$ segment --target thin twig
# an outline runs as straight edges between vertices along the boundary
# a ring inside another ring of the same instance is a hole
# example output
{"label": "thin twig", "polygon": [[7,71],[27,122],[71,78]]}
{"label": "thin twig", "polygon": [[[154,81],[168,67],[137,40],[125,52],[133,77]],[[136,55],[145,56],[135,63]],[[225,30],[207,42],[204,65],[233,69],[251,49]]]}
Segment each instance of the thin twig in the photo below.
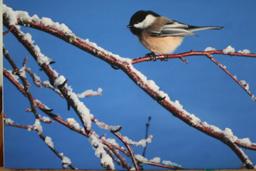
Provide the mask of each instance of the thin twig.
{"label": "thin twig", "polygon": [[133,151],[130,146],[123,138],[119,133],[113,133],[126,147],[129,152],[131,158],[134,166],[135,168],[135,170],[140,170],[140,168],[136,159]]}
{"label": "thin twig", "polygon": [[253,99],[253,97],[255,97],[254,93],[253,95],[252,92],[248,89],[250,88],[245,88],[247,87],[242,84],[241,85],[241,81],[239,81],[237,77],[228,70],[226,66],[225,66],[214,58],[212,55],[208,54],[206,56],[215,64],[222,70],[234,81]]}
{"label": "thin twig", "polygon": [[[146,124],[145,138],[145,139],[148,138],[149,134],[149,130],[151,118],[151,116],[149,116]],[[145,157],[148,144],[146,141],[146,144],[143,150],[142,156]]]}

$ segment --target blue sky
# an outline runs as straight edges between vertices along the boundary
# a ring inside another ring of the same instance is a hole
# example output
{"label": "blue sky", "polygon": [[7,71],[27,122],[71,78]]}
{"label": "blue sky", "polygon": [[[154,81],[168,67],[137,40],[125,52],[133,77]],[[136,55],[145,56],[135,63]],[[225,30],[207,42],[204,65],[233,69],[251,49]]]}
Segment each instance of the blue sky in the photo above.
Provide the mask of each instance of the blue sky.
{"label": "blue sky", "polygon": [[[115,70],[104,62],[54,37],[42,32],[27,28],[21,28],[26,32],[30,32],[43,53],[58,62],[52,66],[60,73],[66,76],[74,90],[79,93],[87,89],[96,89],[100,86],[103,90],[103,96],[90,98],[82,100],[96,117],[110,124],[123,126],[122,133],[136,140],[144,137],[146,120],[148,116],[152,116],[150,131],[154,136],[153,142],[148,146],[147,158],[152,158],[158,156],[162,159],[176,162],[187,168],[238,168],[242,165],[239,160],[227,146],[212,138],[188,126],[174,117],[154,101],[140,89],[123,73],[119,70]],[[35,1],[31,0],[23,1],[4,0],[5,3],[15,9],[28,11],[31,15],[36,14],[41,17],[49,17],[56,21],[64,23],[77,35],[95,42],[106,49],[125,57],[132,58],[142,56],[148,52],[129,31],[126,26],[132,14],[141,9],[149,9],[182,22],[194,25],[218,25],[226,27],[219,31],[207,31],[199,32],[197,36],[187,37],[184,42],[176,52],[182,52],[190,50],[202,50],[209,46],[222,49],[230,44],[237,49],[249,49],[256,53],[255,41],[256,37],[254,33],[256,29],[255,17],[256,13],[255,9],[256,1],[252,0],[245,1],[241,0],[232,1],[228,0],[209,1],[199,0],[124,1],[79,1]],[[249,137],[256,143],[255,124],[256,105],[241,88],[208,59],[204,57],[190,57],[187,65],[178,60],[170,60],[166,62],[156,62],[142,63],[135,66],[149,78],[154,80],[171,98],[179,100],[187,110],[209,123],[221,128],[230,127],[238,137]],[[18,129],[5,127],[5,167],[38,168],[60,168],[60,162],[41,140],[33,133]],[[75,167],[90,169],[101,169],[99,162],[86,139],[56,123],[49,125],[44,125],[44,133],[52,137],[57,148],[71,158]],[[20,123],[33,123],[33,115],[24,111],[29,105],[25,98],[4,78],[4,111],[14,120]],[[227,66],[238,78],[246,80],[250,85],[250,90],[256,94],[256,79],[252,74],[256,72],[256,59],[223,56],[219,55],[217,59]],[[53,93],[43,89],[39,89],[32,86],[31,89],[35,97],[62,114],[62,118],[75,117],[74,111],[66,111],[66,102]],[[20,67],[24,56],[29,56],[29,65],[44,81],[47,77],[40,71],[28,52],[20,45],[12,35],[8,34],[4,39],[5,45]],[[256,152],[245,151],[256,163]],[[142,148],[135,148],[136,153],[142,153]],[[10,67],[4,60],[4,66],[9,69]],[[96,128],[99,133],[104,132]]]}

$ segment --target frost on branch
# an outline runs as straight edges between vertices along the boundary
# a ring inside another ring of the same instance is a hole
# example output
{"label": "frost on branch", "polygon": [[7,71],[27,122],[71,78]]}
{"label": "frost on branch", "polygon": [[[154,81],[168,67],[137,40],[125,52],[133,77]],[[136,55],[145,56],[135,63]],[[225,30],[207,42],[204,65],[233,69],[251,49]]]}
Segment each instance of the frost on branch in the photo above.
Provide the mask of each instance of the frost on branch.
{"label": "frost on branch", "polygon": [[204,51],[210,51],[217,50],[215,48],[211,47],[207,47],[207,49],[206,47]]}
{"label": "frost on branch", "polygon": [[86,128],[86,129],[90,130],[91,128],[91,124],[92,126],[91,120],[93,117],[93,116],[90,112],[90,110],[86,107],[84,103],[80,101],[76,93],[75,93],[70,90],[68,91],[68,95],[72,100],[73,101],[76,108],[76,109],[81,117],[84,124],[85,124]]}
{"label": "frost on branch", "polygon": [[240,80],[240,85],[241,83],[243,87],[248,91],[249,89],[249,84],[244,80]]}
{"label": "frost on branch", "polygon": [[235,49],[230,45],[228,46],[224,49],[223,50],[224,55],[225,54],[234,53],[235,51]]}
{"label": "frost on branch", "polygon": [[247,54],[251,53],[250,50],[246,49],[242,49],[244,50],[239,50],[238,52],[243,54]]}
{"label": "frost on branch", "polygon": [[21,20],[22,21],[29,21],[40,22],[46,26],[50,26],[57,29],[62,31],[68,34],[73,34],[71,30],[63,23],[60,23],[52,21],[52,19],[45,17],[40,18],[36,15],[31,16],[25,11],[15,11],[11,8],[3,4],[3,13],[7,15],[9,22],[10,25],[16,25],[18,21],[17,19]]}
{"label": "frost on branch", "polygon": [[240,142],[247,145],[248,146],[250,146],[252,143],[250,139],[248,138],[243,138],[239,140],[241,141]]}
{"label": "frost on branch", "polygon": [[4,120],[5,124],[10,125],[14,123],[14,121],[12,119],[8,118],[4,118]]}
{"label": "frost on branch", "polygon": [[151,159],[150,160],[150,161],[156,163],[160,163],[161,161],[160,157],[155,157]]}
{"label": "frost on branch", "polygon": [[67,118],[66,120],[68,124],[72,127],[73,127],[78,130],[82,129],[81,128],[79,123],[73,118]]}
{"label": "frost on branch", "polygon": [[235,142],[238,138],[235,136],[230,128],[225,128],[224,130],[224,134],[226,137],[227,138],[232,142]]}
{"label": "frost on branch", "polygon": [[34,126],[35,130],[39,133],[37,134],[41,134],[43,131],[43,129],[41,123],[39,119],[35,119]]}
{"label": "frost on branch", "polygon": [[161,163],[161,161],[160,157],[155,157],[151,159],[150,160],[145,157],[141,156],[143,155],[136,154],[135,156],[136,160],[137,160],[142,163],[147,163],[152,162],[154,164],[158,164],[163,163],[161,164],[168,166],[172,166],[178,168],[182,168],[182,166],[174,162],[167,160],[163,160]]}
{"label": "frost on branch", "polygon": [[59,154],[62,158],[62,162],[63,168],[68,168],[68,166],[72,164],[71,159],[68,157],[63,154],[65,153],[61,153]]}
{"label": "frost on branch", "polygon": [[54,148],[54,144],[51,137],[47,136],[45,138],[45,142],[49,147]]}
{"label": "frost on branch", "polygon": [[182,166],[178,164],[168,160],[163,160],[162,163],[166,165],[176,166],[180,168],[182,167]]}
{"label": "frost on branch", "polygon": [[90,135],[89,139],[91,144],[95,150],[95,154],[99,159],[100,157],[101,163],[105,168],[110,168],[108,169],[114,170],[115,168],[112,158],[109,155],[104,149],[104,147],[97,135],[93,133],[93,134]]}
{"label": "frost on branch", "polygon": [[125,136],[124,139],[127,143],[132,145],[145,147],[146,145],[152,142],[153,136],[154,135],[149,135],[146,139],[142,139],[138,141],[134,141]]}
{"label": "frost on branch", "polygon": [[95,91],[91,89],[87,90],[86,90],[83,92],[76,95],[80,98],[82,98],[92,96],[101,96],[103,91],[102,88],[99,88]]}

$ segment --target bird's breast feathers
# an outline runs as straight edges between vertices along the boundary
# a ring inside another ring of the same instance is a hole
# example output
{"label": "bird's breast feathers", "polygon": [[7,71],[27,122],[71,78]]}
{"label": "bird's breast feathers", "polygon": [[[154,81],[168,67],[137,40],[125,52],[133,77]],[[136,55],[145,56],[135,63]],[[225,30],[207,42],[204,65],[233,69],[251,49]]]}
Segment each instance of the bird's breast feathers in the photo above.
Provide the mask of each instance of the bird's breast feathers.
{"label": "bird's breast feathers", "polygon": [[171,53],[182,43],[183,37],[173,36],[175,37],[158,37],[154,36],[146,35],[148,33],[144,34],[143,34],[140,40],[145,47],[151,51],[157,54],[164,54]]}

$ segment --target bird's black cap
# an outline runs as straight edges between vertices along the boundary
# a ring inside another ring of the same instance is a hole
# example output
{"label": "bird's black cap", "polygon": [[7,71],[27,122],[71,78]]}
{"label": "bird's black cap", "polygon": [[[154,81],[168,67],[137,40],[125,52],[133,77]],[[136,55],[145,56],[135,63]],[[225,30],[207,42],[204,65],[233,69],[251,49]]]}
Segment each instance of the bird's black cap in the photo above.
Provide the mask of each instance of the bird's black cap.
{"label": "bird's black cap", "polygon": [[140,10],[136,12],[135,12],[131,18],[129,23],[127,27],[130,28],[131,32],[136,35],[140,34],[141,30],[140,32],[140,29],[134,27],[134,23],[135,24],[142,22],[146,17],[146,16],[151,15],[158,17],[160,16],[160,15],[150,10]]}

